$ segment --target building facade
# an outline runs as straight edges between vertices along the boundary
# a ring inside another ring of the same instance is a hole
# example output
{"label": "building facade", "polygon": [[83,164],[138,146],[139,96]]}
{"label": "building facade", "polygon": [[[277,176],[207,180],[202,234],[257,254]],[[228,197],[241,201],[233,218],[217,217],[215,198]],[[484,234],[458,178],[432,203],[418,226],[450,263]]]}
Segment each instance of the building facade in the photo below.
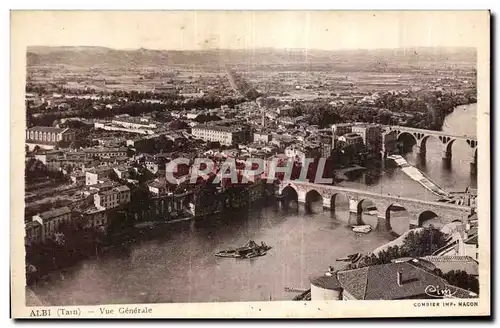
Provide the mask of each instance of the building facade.
{"label": "building facade", "polygon": [[223,145],[233,145],[231,144],[246,142],[246,137],[247,133],[243,129],[230,127],[210,125],[198,125],[193,127],[191,132],[194,137],[207,141],[214,142],[218,142]]}
{"label": "building facade", "polygon": [[360,124],[352,126],[352,132],[357,134],[361,136],[363,140],[363,142],[368,148],[374,152],[378,152],[382,150],[382,129],[380,125],[372,124]]}
{"label": "building facade", "polygon": [[26,129],[26,138],[26,143],[30,149],[39,146],[40,148],[53,149],[59,141],[63,141],[72,142],[75,138],[75,132],[67,128],[48,127],[42,126],[37,126]]}
{"label": "building facade", "polygon": [[92,185],[98,184],[102,179],[109,177],[110,174],[113,170],[108,166],[104,167],[101,167],[90,170],[86,172],[85,173],[85,183],[87,186]]}
{"label": "building facade", "polygon": [[39,223],[41,226],[41,241],[44,242],[48,239],[53,238],[55,233],[59,230],[60,226],[64,223],[69,224],[71,223],[71,212],[69,208],[65,206],[65,207],[58,208],[33,216],[32,220]]}
{"label": "building facade", "polygon": [[124,205],[129,203],[131,199],[131,195],[130,188],[124,185],[107,190],[101,191],[95,194],[94,195],[94,203],[96,207],[102,207],[106,209],[106,210],[115,208],[119,206]]}
{"label": "building facade", "polygon": [[37,221],[30,221],[32,222],[27,222],[25,226],[25,243],[26,245],[37,244],[41,242],[42,240],[42,225]]}

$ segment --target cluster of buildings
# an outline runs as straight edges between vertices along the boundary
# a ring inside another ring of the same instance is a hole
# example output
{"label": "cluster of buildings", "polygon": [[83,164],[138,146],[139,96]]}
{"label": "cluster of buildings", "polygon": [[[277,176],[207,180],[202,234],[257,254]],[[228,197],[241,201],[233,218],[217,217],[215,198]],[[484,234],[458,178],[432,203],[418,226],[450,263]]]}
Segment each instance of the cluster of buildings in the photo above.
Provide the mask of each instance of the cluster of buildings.
{"label": "cluster of buildings", "polygon": [[[67,229],[93,229],[105,232],[109,225],[109,217],[112,212],[127,205],[131,200],[131,190],[127,185],[123,184],[117,183],[107,178],[106,174],[108,174],[114,169],[104,170],[95,169],[84,172],[85,181],[85,185],[80,184],[78,191],[72,190],[67,193],[58,194],[59,199],[66,199],[65,206],[55,207],[25,218],[25,244],[30,245],[44,243],[49,239],[54,239],[57,233],[64,229],[63,227]],[[49,202],[52,197],[47,197]],[[29,202],[26,207],[29,208]]]}
{"label": "cluster of buildings", "polygon": [[379,153],[383,147],[383,127],[377,124],[361,123],[348,123],[344,124],[335,124],[332,126],[333,140],[333,147],[335,148],[337,144],[342,143],[349,146],[366,146],[372,153]]}
{"label": "cluster of buildings", "polygon": [[[29,154],[29,158],[33,158],[42,163],[48,171],[61,172],[67,177],[71,186],[67,188],[72,194],[66,197],[64,192],[54,195],[49,192],[35,191],[26,195],[27,207],[38,205],[53,198],[60,200],[72,213],[84,204],[89,205],[76,217],[90,217],[123,206],[131,201],[130,187],[138,184],[137,177],[141,169],[148,171],[153,177],[148,186],[151,198],[160,198],[170,204],[182,204],[186,197],[182,201],[172,200],[172,187],[164,182],[166,164],[174,158],[181,156],[191,158],[202,156],[222,161],[229,157],[239,160],[255,157],[269,160],[274,158],[287,159],[302,163],[307,158],[330,157],[333,150],[341,145],[366,145],[376,153],[382,148],[381,127],[374,124],[338,124],[329,129],[321,129],[298,118],[293,119],[288,116],[292,108],[287,105],[279,106],[272,114],[258,101],[241,104],[235,108],[220,108],[223,118],[205,123],[196,122],[197,117],[211,111],[172,111],[171,116],[179,115],[179,119],[192,124],[190,128],[170,130],[150,116],[131,117],[127,115],[118,115],[105,122],[93,122],[93,131],[101,131],[96,146],[74,149],[56,147],[59,141],[74,141],[76,131],[67,128],[35,126],[26,129],[26,143],[32,151],[37,144],[41,150]],[[43,212],[27,225],[28,240],[37,240],[37,236],[51,236],[51,234],[38,234],[37,223],[48,229],[56,229],[57,225],[46,225],[39,222],[51,222],[52,214]],[[122,181],[122,185],[117,185],[112,179]],[[106,225],[106,220],[97,220]],[[118,131],[125,134],[114,134]]]}
{"label": "cluster of buildings", "polygon": [[116,115],[112,120],[108,121],[94,122],[94,129],[100,129],[108,131],[118,131],[130,133],[139,134],[152,135],[156,133],[157,125],[150,117],[130,117],[128,114]]}

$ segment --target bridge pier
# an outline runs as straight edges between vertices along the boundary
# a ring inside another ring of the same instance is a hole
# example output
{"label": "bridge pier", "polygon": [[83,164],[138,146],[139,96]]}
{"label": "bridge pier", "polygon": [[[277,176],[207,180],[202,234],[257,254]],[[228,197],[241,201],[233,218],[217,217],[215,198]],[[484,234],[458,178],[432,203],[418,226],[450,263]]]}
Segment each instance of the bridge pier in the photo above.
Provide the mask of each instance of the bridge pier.
{"label": "bridge pier", "polygon": [[475,176],[476,174],[477,176],[477,148],[475,148],[470,160],[470,174]]}
{"label": "bridge pier", "polygon": [[470,174],[473,175],[477,175],[477,163],[475,162],[471,162],[470,165]]}
{"label": "bridge pier", "polygon": [[423,143],[419,144],[418,143],[415,147],[415,149],[417,153],[420,158],[425,158],[426,156],[426,145]]}
{"label": "bridge pier", "polygon": [[469,162],[470,168],[470,174],[473,175],[477,175],[477,159],[474,155],[470,160]]}
{"label": "bridge pier", "polygon": [[442,152],[441,155],[443,162],[444,163],[448,165],[451,164],[452,157],[452,153],[450,148],[449,150],[447,146]]}

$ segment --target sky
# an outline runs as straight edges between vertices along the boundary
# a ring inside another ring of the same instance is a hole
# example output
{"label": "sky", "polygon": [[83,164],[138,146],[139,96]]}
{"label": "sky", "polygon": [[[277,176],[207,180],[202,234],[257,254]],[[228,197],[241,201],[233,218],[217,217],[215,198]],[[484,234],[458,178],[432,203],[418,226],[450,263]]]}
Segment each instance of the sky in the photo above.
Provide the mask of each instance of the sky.
{"label": "sky", "polygon": [[451,47],[476,47],[479,36],[490,37],[483,34],[490,17],[484,12],[435,11],[431,12],[393,12],[371,11],[360,12],[296,11],[182,11],[175,12],[159,11],[79,11],[28,11],[11,13],[11,38],[22,38],[27,45],[66,46],[101,46],[119,49],[161,49],[194,50],[219,48],[230,49],[247,49],[267,47],[282,48],[302,48],[331,50],[446,46]]}

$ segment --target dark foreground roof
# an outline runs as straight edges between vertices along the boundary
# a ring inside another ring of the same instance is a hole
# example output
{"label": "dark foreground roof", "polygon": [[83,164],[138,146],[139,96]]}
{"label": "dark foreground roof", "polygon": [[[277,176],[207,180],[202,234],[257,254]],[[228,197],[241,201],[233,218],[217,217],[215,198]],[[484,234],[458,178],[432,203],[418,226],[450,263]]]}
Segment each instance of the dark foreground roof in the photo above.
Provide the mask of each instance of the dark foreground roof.
{"label": "dark foreground roof", "polygon": [[[449,288],[452,292],[454,298],[472,298],[478,296],[468,291],[448,284],[446,280],[420,267],[413,265],[407,261],[402,263],[393,263],[371,266],[353,270],[341,271],[337,273],[337,278],[344,290],[357,299],[362,300],[387,300],[406,299],[433,298],[426,293],[427,286],[439,286],[442,288]],[[398,284],[397,272],[401,273],[402,281],[401,285]]]}

